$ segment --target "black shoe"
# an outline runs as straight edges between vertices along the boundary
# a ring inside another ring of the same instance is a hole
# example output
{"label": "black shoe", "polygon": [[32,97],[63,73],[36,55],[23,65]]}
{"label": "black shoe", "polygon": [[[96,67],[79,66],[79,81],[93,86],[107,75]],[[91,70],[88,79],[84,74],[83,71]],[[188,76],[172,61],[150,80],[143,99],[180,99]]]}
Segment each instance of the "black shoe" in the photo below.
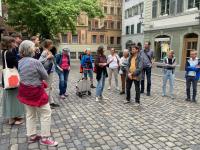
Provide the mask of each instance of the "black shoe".
{"label": "black shoe", "polygon": [[96,88],[92,83],[90,87],[92,88]]}
{"label": "black shoe", "polygon": [[144,91],[140,91],[141,94],[144,94]]}
{"label": "black shoe", "polygon": [[60,107],[60,105],[53,103],[52,103],[49,105],[53,108],[58,107]]}
{"label": "black shoe", "polygon": [[123,91],[119,93],[121,94],[119,95],[122,95],[126,93]]}
{"label": "black shoe", "polygon": [[148,92],[146,96],[151,96],[150,92]]}
{"label": "black shoe", "polygon": [[192,102],[197,103],[195,98],[194,100],[193,98]]}
{"label": "black shoe", "polygon": [[186,98],[185,101],[191,101],[190,98]]}

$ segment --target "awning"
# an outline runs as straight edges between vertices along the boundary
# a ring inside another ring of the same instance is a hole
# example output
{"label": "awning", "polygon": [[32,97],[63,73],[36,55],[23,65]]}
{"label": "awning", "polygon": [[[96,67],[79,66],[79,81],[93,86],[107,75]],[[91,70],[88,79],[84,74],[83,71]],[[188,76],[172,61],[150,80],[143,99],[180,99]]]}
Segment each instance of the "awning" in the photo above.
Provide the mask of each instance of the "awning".
{"label": "awning", "polygon": [[158,42],[166,41],[170,41],[170,38],[155,38],[155,41]]}

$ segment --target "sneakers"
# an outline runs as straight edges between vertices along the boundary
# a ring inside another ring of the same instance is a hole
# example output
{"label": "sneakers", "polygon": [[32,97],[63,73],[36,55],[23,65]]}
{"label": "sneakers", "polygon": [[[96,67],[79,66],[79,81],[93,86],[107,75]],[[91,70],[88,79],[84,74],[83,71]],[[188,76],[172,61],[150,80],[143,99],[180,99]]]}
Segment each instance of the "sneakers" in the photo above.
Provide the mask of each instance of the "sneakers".
{"label": "sneakers", "polygon": [[96,97],[96,102],[99,102],[99,97]]}
{"label": "sneakers", "polygon": [[40,140],[40,144],[43,145],[47,146],[54,147],[58,145],[58,142],[55,141],[50,138],[43,138]]}
{"label": "sneakers", "polygon": [[123,91],[121,91],[120,94],[121,95],[125,94],[125,92]]}
{"label": "sneakers", "polygon": [[111,90],[111,87],[109,85],[108,90]]}
{"label": "sneakers", "polygon": [[148,91],[146,96],[151,96],[150,91],[149,93]]}
{"label": "sneakers", "polygon": [[28,138],[28,142],[29,144],[37,142],[40,140],[41,140],[42,137],[38,135],[34,135],[36,136],[32,136]]}
{"label": "sneakers", "polygon": [[62,96],[61,94],[60,99],[65,99],[66,98],[63,94]]}
{"label": "sneakers", "polygon": [[115,88],[117,89],[115,90],[120,91],[120,88],[118,87]]}
{"label": "sneakers", "polygon": [[96,88],[92,83],[90,87],[92,88]]}
{"label": "sneakers", "polygon": [[185,101],[192,101],[188,98],[186,98]]}
{"label": "sneakers", "polygon": [[99,97],[103,100],[110,100],[108,98],[102,95],[102,96]]}
{"label": "sneakers", "polygon": [[66,97],[70,96],[66,93],[63,95]]}
{"label": "sneakers", "polygon": [[60,107],[60,105],[53,103],[51,103],[50,106],[52,108]]}

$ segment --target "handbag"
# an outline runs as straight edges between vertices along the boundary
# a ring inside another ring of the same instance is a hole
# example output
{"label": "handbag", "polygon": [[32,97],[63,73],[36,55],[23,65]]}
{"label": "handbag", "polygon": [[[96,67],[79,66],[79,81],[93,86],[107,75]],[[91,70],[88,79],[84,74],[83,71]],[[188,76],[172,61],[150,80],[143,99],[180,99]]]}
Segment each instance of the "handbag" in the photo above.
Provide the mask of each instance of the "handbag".
{"label": "handbag", "polygon": [[5,51],[4,55],[5,65],[5,69],[3,69],[3,77],[4,85],[4,89],[11,89],[19,87],[20,81],[20,77],[17,69],[15,68],[17,67],[9,68],[7,66],[6,55],[7,51]]}

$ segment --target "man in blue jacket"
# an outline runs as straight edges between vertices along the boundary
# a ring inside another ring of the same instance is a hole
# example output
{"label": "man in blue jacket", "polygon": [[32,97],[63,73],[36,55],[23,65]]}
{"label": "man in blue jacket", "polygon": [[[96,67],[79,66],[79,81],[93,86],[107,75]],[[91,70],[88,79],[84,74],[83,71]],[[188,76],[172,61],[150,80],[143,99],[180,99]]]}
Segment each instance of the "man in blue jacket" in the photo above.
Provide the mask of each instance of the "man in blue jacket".
{"label": "man in blue jacket", "polygon": [[191,51],[190,53],[190,57],[186,62],[185,71],[186,69],[186,90],[187,96],[186,101],[191,101],[191,95],[190,91],[191,85],[192,83],[193,91],[192,101],[195,102],[196,102],[197,86],[198,81],[200,77],[200,61],[197,57],[197,51]]}
{"label": "man in blue jacket", "polygon": [[90,53],[91,53],[90,50],[87,50],[86,55],[83,55],[81,60],[81,64],[83,68],[83,72],[84,78],[88,79],[87,78],[88,74],[89,75],[91,83],[91,88],[95,88],[95,86],[93,84],[93,59]]}

